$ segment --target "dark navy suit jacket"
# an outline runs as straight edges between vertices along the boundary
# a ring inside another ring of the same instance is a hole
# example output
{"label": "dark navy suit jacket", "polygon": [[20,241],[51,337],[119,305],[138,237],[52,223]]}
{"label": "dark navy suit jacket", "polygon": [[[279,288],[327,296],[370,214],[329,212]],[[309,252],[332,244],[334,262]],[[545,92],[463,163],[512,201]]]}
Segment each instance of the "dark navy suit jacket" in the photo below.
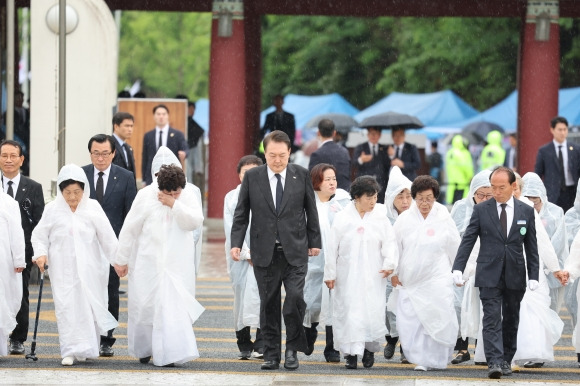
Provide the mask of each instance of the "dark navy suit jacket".
{"label": "dark navy suit jacket", "polygon": [[[153,159],[156,154],[157,150],[155,134],[155,128],[145,134],[144,138],[142,154],[142,180],[149,186],[152,182],[151,167]],[[179,160],[178,151],[184,151],[188,154],[189,148],[182,132],[170,127],[167,138],[167,143],[164,145],[169,148]]]}
{"label": "dark navy suit jacket", "polygon": [[[537,155],[535,167],[535,173],[539,175],[543,180],[547,191],[548,201],[553,203],[557,202],[560,194],[561,186],[561,174],[559,164],[558,155],[552,141],[539,148]],[[568,165],[568,169],[572,176],[574,182],[574,186],[577,186],[580,173],[580,146],[573,142],[567,141]]]}
{"label": "dark navy suit jacket", "polygon": [[416,146],[410,143],[404,142],[400,160],[404,162],[405,166],[401,171],[411,182],[417,177],[417,172],[421,167],[421,162],[418,150]]}
{"label": "dark navy suit jacket", "polygon": [[115,146],[115,155],[113,160],[113,164],[117,165],[133,173],[134,178],[136,174],[135,165],[135,160],[133,150],[131,146],[128,146],[127,156],[129,163],[125,160],[124,152],[123,148],[116,138],[112,136],[114,140]]}
{"label": "dark navy suit jacket", "polygon": [[323,144],[321,147],[311,154],[309,164],[309,171],[311,171],[314,166],[321,163],[325,163],[333,165],[336,169],[337,187],[349,191],[350,187],[350,156],[347,149],[341,145],[333,141],[330,141]]}
{"label": "dark navy suit jacket", "polygon": [[378,156],[376,156],[370,161],[361,165],[358,163],[358,159],[363,151],[367,155],[372,153],[368,142],[364,142],[356,147],[353,154],[352,165],[356,170],[356,177],[367,175],[374,176],[381,187],[382,191],[386,189],[391,162],[387,152],[387,146],[380,144],[378,146]]}

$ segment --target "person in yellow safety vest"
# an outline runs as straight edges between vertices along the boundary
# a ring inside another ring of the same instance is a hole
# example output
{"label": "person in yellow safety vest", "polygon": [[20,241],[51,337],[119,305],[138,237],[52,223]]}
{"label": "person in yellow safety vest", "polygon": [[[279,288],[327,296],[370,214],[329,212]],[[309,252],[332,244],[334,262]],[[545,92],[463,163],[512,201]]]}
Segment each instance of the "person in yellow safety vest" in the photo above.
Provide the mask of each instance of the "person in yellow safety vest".
{"label": "person in yellow safety vest", "polygon": [[502,134],[498,131],[494,130],[487,134],[487,145],[483,149],[481,154],[480,161],[481,170],[491,170],[496,167],[504,165],[505,157],[505,151],[502,147],[501,143],[502,139]]}
{"label": "person in yellow safety vest", "polygon": [[474,174],[474,169],[471,154],[465,146],[461,135],[457,135],[453,138],[451,148],[447,151],[445,164],[448,181],[448,185],[446,197],[449,205],[467,196],[470,182]]}

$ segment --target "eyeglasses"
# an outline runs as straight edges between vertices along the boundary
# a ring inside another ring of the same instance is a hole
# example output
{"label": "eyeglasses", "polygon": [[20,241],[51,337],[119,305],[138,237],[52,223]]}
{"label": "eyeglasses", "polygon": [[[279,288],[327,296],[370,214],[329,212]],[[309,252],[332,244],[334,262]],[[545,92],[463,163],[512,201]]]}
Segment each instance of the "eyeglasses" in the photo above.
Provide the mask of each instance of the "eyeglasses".
{"label": "eyeglasses", "polygon": [[4,160],[8,160],[9,159],[13,161],[16,160],[21,157],[21,156],[14,154],[2,154],[1,153],[0,158]]}
{"label": "eyeglasses", "polygon": [[435,197],[433,196],[428,196],[426,197],[416,197],[415,200],[416,202],[421,203],[432,203],[435,201]]}
{"label": "eyeglasses", "polygon": [[91,152],[91,155],[95,157],[96,158],[101,158],[106,159],[113,153],[109,152],[105,152],[101,153],[95,152]]}
{"label": "eyeglasses", "polygon": [[481,200],[486,199],[490,199],[494,196],[491,194],[486,194],[480,193],[476,193],[475,196],[479,199]]}

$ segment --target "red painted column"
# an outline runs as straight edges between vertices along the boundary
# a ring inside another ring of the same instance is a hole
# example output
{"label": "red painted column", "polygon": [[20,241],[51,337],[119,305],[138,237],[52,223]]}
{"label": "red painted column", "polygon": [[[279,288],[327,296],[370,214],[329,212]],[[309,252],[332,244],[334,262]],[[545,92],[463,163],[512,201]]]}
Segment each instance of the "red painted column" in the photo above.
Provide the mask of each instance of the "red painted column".
{"label": "red painted column", "polygon": [[244,21],[245,25],[246,49],[246,77],[247,81],[246,94],[247,101],[246,106],[246,136],[245,138],[246,154],[252,154],[259,135],[260,123],[261,101],[261,80],[262,76],[261,65],[262,56],[261,43],[261,16],[254,11],[253,6],[256,2],[245,2],[245,16]]}
{"label": "red painted column", "polygon": [[[559,70],[560,62],[559,39],[559,7],[557,1],[528,1],[526,13],[523,24],[519,81],[518,110],[518,171],[521,175],[534,170],[536,155],[539,147],[553,139],[549,129],[551,119],[558,114]],[[549,18],[549,38],[546,42],[537,40],[536,27],[542,17]]]}
{"label": "red painted column", "polygon": [[[246,153],[245,144],[246,128],[246,87],[247,81],[245,47],[245,32],[243,16],[243,0],[231,1],[213,1],[213,13],[210,61],[209,91],[210,113],[208,196],[208,218],[223,218],[223,202],[225,195],[240,183],[235,169],[239,160]],[[218,36],[219,13],[229,12],[233,14],[231,36],[227,37]]]}

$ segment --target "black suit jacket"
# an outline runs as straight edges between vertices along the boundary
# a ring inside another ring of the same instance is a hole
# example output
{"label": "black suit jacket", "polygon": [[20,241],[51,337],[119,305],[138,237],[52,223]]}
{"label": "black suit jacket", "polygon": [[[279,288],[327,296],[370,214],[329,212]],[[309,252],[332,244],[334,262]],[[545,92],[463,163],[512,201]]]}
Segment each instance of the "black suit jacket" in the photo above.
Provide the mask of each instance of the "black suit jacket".
{"label": "black suit jacket", "polygon": [[[534,212],[534,208],[514,198],[514,218],[507,239],[503,234],[498,213],[496,199],[491,199],[475,206],[470,222],[464,234],[452,269],[463,272],[477,238],[480,237],[480,249],[477,261],[475,280],[475,287],[506,288],[516,290],[526,290],[526,261],[527,263],[527,275],[530,280],[538,280],[539,274],[539,265]],[[501,274],[505,262],[505,283],[500,282]],[[525,247],[526,254],[522,253]]]}
{"label": "black suit jacket", "polygon": [[311,171],[314,166],[322,163],[332,164],[336,169],[337,187],[349,191],[350,187],[350,156],[347,149],[333,141],[330,141],[323,144],[321,147],[311,154],[309,164],[309,171]]}
{"label": "black suit jacket", "polygon": [[367,142],[358,145],[355,149],[353,155],[352,164],[356,171],[356,177],[367,175],[374,176],[381,187],[382,190],[386,189],[391,162],[387,152],[387,147],[379,143],[378,150],[378,156],[376,156],[370,161],[361,165],[358,163],[358,159],[364,150],[364,154],[371,154],[369,143]]}
{"label": "black suit jacket", "polygon": [[291,144],[294,149],[295,132],[296,128],[294,115],[285,111],[284,110],[281,121],[276,119],[276,113],[274,112],[267,114],[265,122],[263,127],[260,132],[262,139],[266,133],[276,130],[280,130],[284,132],[290,137]]}
{"label": "black suit jacket", "polygon": [[[558,158],[554,144],[551,142],[543,146],[538,150],[535,167],[535,173],[539,175],[543,180],[547,191],[548,201],[555,203],[557,202],[560,194],[561,175]],[[568,169],[572,176],[574,182],[574,186],[577,186],[580,173],[580,146],[573,142],[567,141],[568,165]]]}
{"label": "black suit jacket", "polygon": [[42,188],[42,185],[31,179],[21,174],[18,189],[15,195],[15,199],[19,204],[21,217],[21,221],[25,239],[25,257],[27,265],[29,267],[32,263],[33,250],[31,242],[31,236],[32,232],[40,220],[42,216],[44,208],[44,200]]}
{"label": "black suit jacket", "polygon": [[404,162],[405,166],[402,170],[403,175],[407,177],[412,182],[417,176],[417,172],[421,167],[421,162],[418,150],[416,146],[410,143],[404,142],[400,160]]}
{"label": "black suit jacket", "polygon": [[[288,164],[286,174],[283,197],[278,214],[276,211],[266,165],[253,168],[246,172],[241,186],[237,205],[235,210],[231,234],[231,247],[242,247],[248,225],[250,225],[250,245],[253,264],[259,267],[268,267],[272,260],[277,234],[284,250],[285,257],[291,266],[301,266],[308,263],[308,248],[321,248],[321,237],[314,193],[309,173],[305,168],[292,164]],[[252,211],[251,224],[248,223]]]}
{"label": "black suit jacket", "polygon": [[[132,173],[112,163],[106,187],[101,205],[110,222],[111,225],[117,237],[118,237],[124,222],[125,218],[131,207],[133,201],[136,195],[136,188]],[[82,167],[88,179],[90,188],[90,198],[96,199],[96,194],[94,180],[94,166],[90,164]]]}
{"label": "black suit jacket", "polygon": [[[149,186],[152,182],[151,167],[153,159],[157,151],[155,132],[155,128],[145,134],[144,138],[142,156],[142,180]],[[164,145],[169,148],[179,160],[178,151],[184,151],[187,153],[189,149],[183,133],[180,131],[170,127],[167,138],[167,143]]]}
{"label": "black suit jacket", "polygon": [[[503,166],[508,167],[510,167],[509,162],[511,155],[514,150],[514,148],[510,147],[506,149],[506,153],[505,157],[504,164]],[[514,163],[512,169],[515,168],[517,168],[517,154],[516,152],[513,162]]]}
{"label": "black suit jacket", "polygon": [[129,163],[126,162],[124,154],[124,149],[118,141],[114,136],[112,136],[114,140],[115,146],[115,155],[112,163],[125,169],[133,173],[134,179],[136,174],[135,165],[135,160],[133,150],[131,146],[128,146],[127,156]]}

